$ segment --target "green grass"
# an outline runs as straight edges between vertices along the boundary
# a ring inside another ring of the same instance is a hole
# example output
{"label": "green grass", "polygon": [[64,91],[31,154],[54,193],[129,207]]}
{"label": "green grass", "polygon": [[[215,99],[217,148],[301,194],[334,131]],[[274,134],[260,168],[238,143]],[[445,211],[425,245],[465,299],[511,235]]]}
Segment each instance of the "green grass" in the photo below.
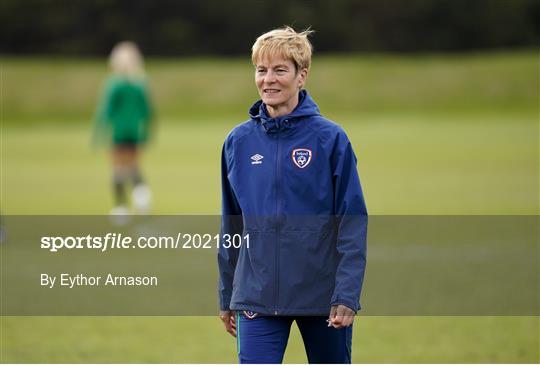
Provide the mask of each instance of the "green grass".
{"label": "green grass", "polygon": [[[358,165],[370,214],[536,214],[538,210],[537,136],[538,126],[525,117],[499,113],[474,116],[465,114],[458,116],[409,114],[399,115],[360,116],[358,120],[347,117],[338,118],[350,136],[359,159]],[[55,124],[26,128],[9,126],[3,129],[2,190],[2,209],[5,214],[106,214],[111,207],[109,155],[104,151],[92,150],[89,143],[90,125],[69,125]],[[234,122],[213,123],[209,122],[191,123],[187,119],[164,120],[154,145],[150,146],[143,159],[143,168],[155,195],[155,212],[163,214],[217,214],[219,210],[219,161],[222,141]]]}
{"label": "green grass", "polygon": [[[535,117],[537,110],[538,52],[534,50],[446,55],[377,55],[315,56],[307,86],[326,115],[333,118],[345,114],[356,116],[363,113],[385,114],[391,112],[397,116],[405,116],[412,112],[438,111],[445,115],[465,112],[490,111],[496,115],[499,110]],[[60,121],[71,124],[75,121],[91,120],[100,89],[107,73],[106,59],[91,60],[40,58],[16,58],[1,58],[4,111],[4,123],[23,121],[27,122]],[[253,79],[253,69],[247,56],[240,59],[147,59],[147,69],[159,116],[168,119],[183,119],[189,121],[204,119],[225,120],[229,123],[245,119],[249,104],[257,97]]]}
{"label": "green grass", "polygon": [[[223,330],[219,319],[210,317],[3,317],[2,362],[119,363],[236,363],[235,340]],[[538,317],[360,317],[356,318],[353,337],[353,362],[360,363],[535,363],[539,361],[538,338]],[[284,362],[291,363],[305,363],[306,359],[298,329],[294,324]]]}
{"label": "green grass", "polygon": [[[464,55],[372,56],[328,56],[315,58],[308,86],[325,115],[345,126],[359,158],[358,166],[370,214],[538,214],[538,56],[535,50]],[[106,74],[104,60],[71,60],[4,58],[2,62],[1,194],[2,214],[105,214],[111,208],[109,152],[90,148],[91,121],[100,86]],[[252,80],[252,68],[245,59],[153,60],[146,62],[159,117],[158,135],[143,157],[143,168],[155,195],[154,214],[194,214],[219,212],[219,158],[222,140],[234,125],[246,119],[246,109],[257,97]],[[217,317],[1,317],[0,362],[235,362],[234,341],[223,331]],[[539,362],[539,317],[359,317],[355,326],[353,357],[354,362]],[[306,362],[298,330],[293,331],[286,357],[287,362]]]}

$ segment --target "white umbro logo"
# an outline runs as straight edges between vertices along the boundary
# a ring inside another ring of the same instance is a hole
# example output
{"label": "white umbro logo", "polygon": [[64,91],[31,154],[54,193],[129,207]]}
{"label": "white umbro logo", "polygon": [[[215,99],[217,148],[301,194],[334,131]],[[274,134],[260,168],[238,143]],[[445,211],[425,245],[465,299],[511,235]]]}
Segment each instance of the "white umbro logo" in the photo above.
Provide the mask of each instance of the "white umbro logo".
{"label": "white umbro logo", "polygon": [[254,154],[256,155],[251,156],[251,160],[252,160],[251,164],[253,165],[258,164],[262,164],[262,159],[265,157],[259,154]]}

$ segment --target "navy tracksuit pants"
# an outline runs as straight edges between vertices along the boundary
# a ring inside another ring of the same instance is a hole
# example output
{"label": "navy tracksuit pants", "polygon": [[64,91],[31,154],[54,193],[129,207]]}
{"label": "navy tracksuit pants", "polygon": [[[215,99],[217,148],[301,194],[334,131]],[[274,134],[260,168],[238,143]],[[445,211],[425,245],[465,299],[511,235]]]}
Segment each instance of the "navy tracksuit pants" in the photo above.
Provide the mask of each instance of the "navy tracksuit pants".
{"label": "navy tracksuit pants", "polygon": [[309,363],[351,363],[352,327],[337,329],[328,326],[327,317],[311,316],[287,317],[257,316],[251,319],[242,312],[238,312],[236,317],[237,329],[237,348],[240,363],[281,363],[286,348],[292,323],[295,319],[302,336]]}

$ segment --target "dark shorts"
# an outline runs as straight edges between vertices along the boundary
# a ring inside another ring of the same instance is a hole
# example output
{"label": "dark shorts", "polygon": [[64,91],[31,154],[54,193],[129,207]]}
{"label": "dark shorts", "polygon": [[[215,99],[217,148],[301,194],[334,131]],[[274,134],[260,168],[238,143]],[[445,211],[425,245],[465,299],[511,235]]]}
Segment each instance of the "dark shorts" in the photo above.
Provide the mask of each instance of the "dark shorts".
{"label": "dark shorts", "polygon": [[128,149],[136,149],[139,145],[143,144],[141,142],[133,139],[117,139],[113,140],[113,145],[115,148]]}

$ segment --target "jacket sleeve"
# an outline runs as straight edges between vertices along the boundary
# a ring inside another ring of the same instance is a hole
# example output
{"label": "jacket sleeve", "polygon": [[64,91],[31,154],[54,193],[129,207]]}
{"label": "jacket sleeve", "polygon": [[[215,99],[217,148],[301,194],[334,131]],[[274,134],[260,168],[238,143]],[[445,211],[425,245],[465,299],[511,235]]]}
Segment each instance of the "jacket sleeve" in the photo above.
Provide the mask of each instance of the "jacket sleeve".
{"label": "jacket sleeve", "polygon": [[334,200],[337,228],[337,236],[336,247],[339,259],[336,273],[335,286],[331,301],[331,305],[343,304],[357,312],[360,308],[359,302],[366,264],[367,242],[367,211],[356,167],[356,158],[350,142],[342,131],[337,137],[332,153],[332,159],[334,194]]}
{"label": "jacket sleeve", "polygon": [[221,233],[220,231],[221,242],[218,249],[218,258],[219,280],[218,289],[220,310],[229,310],[232,293],[234,274],[238,257],[239,249],[232,247],[225,248],[223,239],[224,235],[242,234],[243,229],[242,216],[242,212],[233,189],[229,180],[229,174],[232,162],[231,155],[232,144],[229,138],[224,144],[222,151],[221,166],[222,202]]}
{"label": "jacket sleeve", "polygon": [[141,125],[141,141],[147,141],[151,139],[155,132],[154,131],[156,127],[155,116],[155,112],[148,83],[145,79],[141,83],[141,100],[140,104],[141,110],[141,115],[143,122]]}
{"label": "jacket sleeve", "polygon": [[111,116],[113,115],[117,91],[116,85],[113,79],[108,79],[103,87],[95,116],[94,130],[92,137],[92,143],[95,145],[100,145],[108,141],[112,128]]}

